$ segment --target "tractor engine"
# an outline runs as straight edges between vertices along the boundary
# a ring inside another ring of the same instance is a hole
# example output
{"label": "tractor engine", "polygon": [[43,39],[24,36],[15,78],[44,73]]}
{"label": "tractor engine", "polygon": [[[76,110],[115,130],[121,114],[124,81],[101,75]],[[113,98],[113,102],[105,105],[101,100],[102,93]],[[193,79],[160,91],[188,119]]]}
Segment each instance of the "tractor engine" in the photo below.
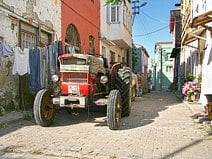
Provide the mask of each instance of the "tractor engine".
{"label": "tractor engine", "polygon": [[[105,77],[106,72],[106,68],[104,68],[104,63],[102,58],[100,58],[85,54],[64,54],[59,57],[60,65],[60,80],[58,81],[59,78],[55,77],[53,78],[53,82],[58,83],[59,81],[60,91],[60,96],[53,98],[53,104],[56,104],[61,106],[62,107],[75,107],[84,108],[88,102],[88,99],[94,96],[95,96],[96,93],[100,93],[101,89],[105,90],[105,87],[104,89],[102,88],[104,84],[108,81],[106,75]],[[58,90],[59,89],[54,89],[54,91]],[[54,94],[59,94],[55,92]]]}

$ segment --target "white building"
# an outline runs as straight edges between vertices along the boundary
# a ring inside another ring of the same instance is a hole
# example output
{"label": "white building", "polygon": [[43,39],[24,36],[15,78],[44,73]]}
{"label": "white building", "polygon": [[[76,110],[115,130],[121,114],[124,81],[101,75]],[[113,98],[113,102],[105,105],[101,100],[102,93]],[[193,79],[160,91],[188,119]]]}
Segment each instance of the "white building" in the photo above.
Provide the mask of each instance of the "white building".
{"label": "white building", "polygon": [[130,67],[132,63],[131,61],[132,59],[131,53],[132,43],[132,11],[131,4],[127,0],[126,3],[122,2],[121,4],[117,5],[105,5],[105,1],[101,0],[101,9],[100,14],[101,12],[100,25],[100,54],[107,58],[109,63],[110,64],[114,62],[126,62]]}
{"label": "white building", "polygon": [[182,76],[187,77],[188,73],[192,73],[195,77],[197,77],[201,76],[202,70],[202,61],[204,57],[205,47],[206,43],[208,43],[207,40],[210,35],[212,24],[212,9],[211,0],[193,0],[189,1],[185,0],[182,0],[181,3],[182,26],[181,45],[181,58],[180,56],[181,62],[181,66],[183,66],[181,72],[182,72]]}

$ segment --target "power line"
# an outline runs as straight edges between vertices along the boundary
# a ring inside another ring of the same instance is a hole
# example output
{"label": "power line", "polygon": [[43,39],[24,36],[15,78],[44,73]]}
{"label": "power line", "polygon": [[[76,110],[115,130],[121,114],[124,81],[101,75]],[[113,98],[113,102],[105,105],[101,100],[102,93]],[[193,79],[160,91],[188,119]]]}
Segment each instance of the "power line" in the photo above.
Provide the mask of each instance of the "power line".
{"label": "power line", "polygon": [[151,16],[142,11],[141,11],[144,15],[153,20],[159,22],[164,23],[168,23],[170,22],[164,21],[162,21]]}
{"label": "power line", "polygon": [[89,20],[80,14],[73,8],[63,0],[59,0],[70,9],[79,16],[86,21],[96,28],[99,29],[99,27],[97,26]]}
{"label": "power line", "polygon": [[177,21],[169,22],[167,21],[163,21],[155,18],[142,11],[141,11],[144,15],[153,20],[158,22],[163,23],[169,24],[170,23],[170,24],[173,23],[181,22],[181,20]]}
{"label": "power line", "polygon": [[144,34],[139,35],[135,35],[132,37],[139,37],[149,35],[160,31],[170,26],[168,25],[166,26],[165,26],[154,31]]}

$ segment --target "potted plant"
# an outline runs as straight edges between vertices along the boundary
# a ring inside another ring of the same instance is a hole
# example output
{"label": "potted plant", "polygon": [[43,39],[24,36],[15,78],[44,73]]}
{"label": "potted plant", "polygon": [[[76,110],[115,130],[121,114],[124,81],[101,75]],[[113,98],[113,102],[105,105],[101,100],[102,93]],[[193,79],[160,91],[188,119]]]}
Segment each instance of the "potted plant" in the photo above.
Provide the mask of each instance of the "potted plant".
{"label": "potted plant", "polygon": [[198,94],[199,94],[201,89],[200,88],[200,82],[199,84],[198,80],[193,80],[195,81],[189,81],[184,84],[182,88],[182,93],[186,99],[190,102],[195,101],[197,98]]}

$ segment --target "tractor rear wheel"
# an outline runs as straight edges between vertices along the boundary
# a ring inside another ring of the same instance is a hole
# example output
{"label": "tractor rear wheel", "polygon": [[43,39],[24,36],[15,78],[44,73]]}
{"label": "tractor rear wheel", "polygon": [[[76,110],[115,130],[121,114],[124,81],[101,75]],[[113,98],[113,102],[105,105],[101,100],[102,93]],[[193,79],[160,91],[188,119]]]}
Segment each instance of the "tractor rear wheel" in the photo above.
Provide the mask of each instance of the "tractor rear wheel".
{"label": "tractor rear wheel", "polygon": [[55,117],[55,115],[56,109],[54,105],[53,107],[52,99],[51,99],[49,91],[46,89],[41,89],[37,94],[34,101],[33,111],[36,124],[40,125],[46,127],[44,126],[49,126],[53,121]]}
{"label": "tractor rear wheel", "polygon": [[124,67],[119,69],[116,77],[115,78],[115,89],[119,90],[121,95],[122,103],[122,116],[125,117],[123,116],[128,116],[130,115],[131,107],[131,93],[130,89],[131,75],[131,71],[129,67]]}
{"label": "tractor rear wheel", "polygon": [[109,129],[113,130],[117,130],[118,129],[120,125],[121,115],[121,99],[120,92],[117,90],[112,90],[109,95],[108,99],[107,114],[107,121],[109,128]]}

